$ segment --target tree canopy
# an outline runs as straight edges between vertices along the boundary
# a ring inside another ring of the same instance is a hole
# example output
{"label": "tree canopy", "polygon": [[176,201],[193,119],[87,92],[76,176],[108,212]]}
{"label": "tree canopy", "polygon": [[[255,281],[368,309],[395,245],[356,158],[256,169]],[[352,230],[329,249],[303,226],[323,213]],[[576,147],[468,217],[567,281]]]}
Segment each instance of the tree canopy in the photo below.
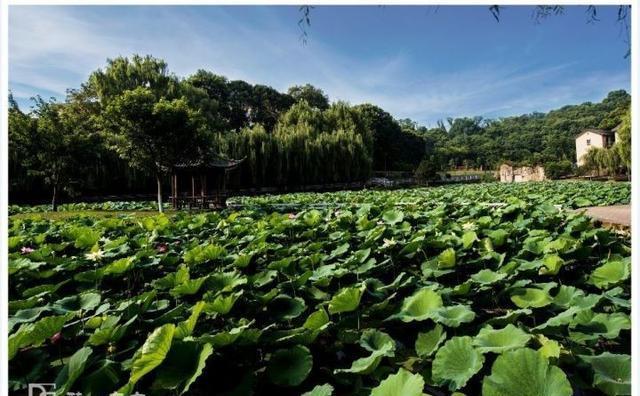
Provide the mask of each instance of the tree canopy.
{"label": "tree canopy", "polygon": [[[265,85],[229,80],[210,71],[201,70],[183,78],[172,74],[165,61],[148,56],[109,59],[105,67],[92,73],[81,87],[70,91],[65,102],[47,102],[36,98],[33,112],[23,112],[11,97],[9,113],[11,197],[39,196],[45,192],[36,185],[43,182],[59,191],[86,193],[98,195],[148,191],[155,184],[161,197],[168,170],[180,159],[213,152],[232,158],[247,158],[233,183],[237,187],[290,186],[366,180],[375,171],[414,171],[422,177],[433,176],[435,172],[461,168],[494,169],[503,162],[546,165],[557,176],[571,171],[575,158],[575,136],[585,128],[615,128],[618,124],[621,141],[615,148],[615,166],[620,170],[630,165],[630,95],[622,90],[610,92],[601,102],[569,105],[546,113],[534,113],[494,119],[463,117],[447,120],[429,128],[409,119],[396,119],[388,112],[374,104],[331,103],[324,91],[309,84],[293,86],[285,94]],[[76,174],[80,168],[84,173],[80,178]],[[79,159],[85,166],[75,166]]]}

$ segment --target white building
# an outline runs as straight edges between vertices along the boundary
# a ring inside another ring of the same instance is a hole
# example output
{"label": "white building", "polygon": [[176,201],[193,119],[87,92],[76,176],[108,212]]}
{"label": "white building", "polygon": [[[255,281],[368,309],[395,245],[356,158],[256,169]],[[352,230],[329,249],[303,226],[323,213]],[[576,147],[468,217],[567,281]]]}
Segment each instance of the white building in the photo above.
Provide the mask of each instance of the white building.
{"label": "white building", "polygon": [[592,147],[605,148],[611,147],[618,139],[617,127],[612,130],[594,129],[586,129],[575,138],[576,148],[576,158],[578,166],[584,165],[584,156]]}
{"label": "white building", "polygon": [[509,183],[516,182],[541,181],[546,180],[544,168],[540,166],[528,167],[524,166],[515,168],[508,164],[502,164],[499,169],[500,181]]}

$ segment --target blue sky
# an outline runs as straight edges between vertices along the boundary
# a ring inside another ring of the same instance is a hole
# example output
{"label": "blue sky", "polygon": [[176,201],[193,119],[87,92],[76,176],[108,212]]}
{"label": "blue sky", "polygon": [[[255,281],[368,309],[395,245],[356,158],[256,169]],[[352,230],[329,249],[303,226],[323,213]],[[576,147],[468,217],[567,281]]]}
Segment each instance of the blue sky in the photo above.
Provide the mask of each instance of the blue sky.
{"label": "blue sky", "polygon": [[368,102],[378,105],[398,118],[410,118],[428,127],[447,117],[478,116],[492,118],[553,109],[564,105],[601,100],[610,90],[630,88],[630,60],[623,57],[628,47],[615,20],[617,6],[598,6],[598,23],[587,24],[586,6],[567,7],[565,14],[536,24],[532,18],[532,8],[512,6],[501,10],[501,19],[498,24],[485,6],[411,7],[386,6],[350,7],[314,7],[306,45],[302,43],[297,23],[300,15],[297,7],[215,6],[11,6],[9,18],[9,61],[10,87],[21,106],[28,108],[30,96],[38,95],[63,98],[66,89],[78,87],[92,71],[105,65],[105,59],[121,55],[148,54],[165,59],[174,73],[184,77],[202,68],[236,79],[269,85],[282,91],[295,84],[311,83],[324,90],[332,100],[345,100],[353,104]]}

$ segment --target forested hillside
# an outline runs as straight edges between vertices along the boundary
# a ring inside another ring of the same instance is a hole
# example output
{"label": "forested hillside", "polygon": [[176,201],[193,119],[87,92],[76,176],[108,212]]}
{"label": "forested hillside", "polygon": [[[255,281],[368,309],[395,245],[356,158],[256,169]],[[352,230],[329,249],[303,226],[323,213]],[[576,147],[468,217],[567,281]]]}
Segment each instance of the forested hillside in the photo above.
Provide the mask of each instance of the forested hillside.
{"label": "forested hillside", "polygon": [[166,183],[168,168],[176,158],[197,156],[201,153],[214,152],[233,158],[247,158],[237,177],[241,186],[288,186],[365,180],[376,170],[414,171],[420,163],[434,172],[464,167],[490,169],[505,161],[546,165],[563,161],[565,167],[575,161],[574,135],[586,127],[612,128],[629,112],[630,95],[624,91],[611,91],[602,102],[571,105],[546,113],[537,113],[491,120],[478,117],[449,119],[432,128],[423,127],[409,119],[399,120],[374,104],[353,104],[330,101],[321,89],[309,85],[293,86],[285,93],[264,85],[231,80],[204,69],[184,78],[172,74],[164,61],[150,56],[110,59],[104,68],[93,72],[81,87],[70,90],[65,102],[47,101],[37,98],[32,109],[22,109],[10,98],[9,129],[10,200],[41,200],[54,194],[97,195],[152,192],[158,181]]}

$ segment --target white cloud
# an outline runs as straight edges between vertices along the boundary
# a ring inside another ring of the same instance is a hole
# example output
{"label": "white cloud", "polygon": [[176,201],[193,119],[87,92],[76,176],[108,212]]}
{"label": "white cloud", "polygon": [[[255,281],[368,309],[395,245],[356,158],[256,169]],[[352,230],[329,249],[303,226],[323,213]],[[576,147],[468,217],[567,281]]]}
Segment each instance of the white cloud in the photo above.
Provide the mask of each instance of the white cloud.
{"label": "white cloud", "polygon": [[104,65],[106,58],[136,53],[149,54],[165,59],[172,71],[184,77],[202,67],[230,78],[270,85],[281,91],[294,84],[311,83],[323,89],[334,100],[344,100],[354,103],[369,102],[378,105],[399,118],[409,117],[432,126],[436,120],[448,117],[482,115],[496,116],[546,110],[566,104],[590,100],[600,100],[609,90],[629,87],[629,73],[608,73],[597,71],[581,75],[574,73],[572,64],[524,68],[499,63],[479,65],[466,69],[435,73],[429,70],[426,64],[420,72],[409,55],[400,52],[375,58],[360,59],[330,47],[314,36],[306,46],[300,42],[295,19],[286,24],[268,8],[261,8],[259,22],[238,20],[223,7],[208,8],[206,15],[201,7],[41,7],[11,6],[10,11],[9,39],[10,43],[10,84],[16,97],[23,98],[42,92],[63,96],[66,88],[78,87],[93,70]]}

